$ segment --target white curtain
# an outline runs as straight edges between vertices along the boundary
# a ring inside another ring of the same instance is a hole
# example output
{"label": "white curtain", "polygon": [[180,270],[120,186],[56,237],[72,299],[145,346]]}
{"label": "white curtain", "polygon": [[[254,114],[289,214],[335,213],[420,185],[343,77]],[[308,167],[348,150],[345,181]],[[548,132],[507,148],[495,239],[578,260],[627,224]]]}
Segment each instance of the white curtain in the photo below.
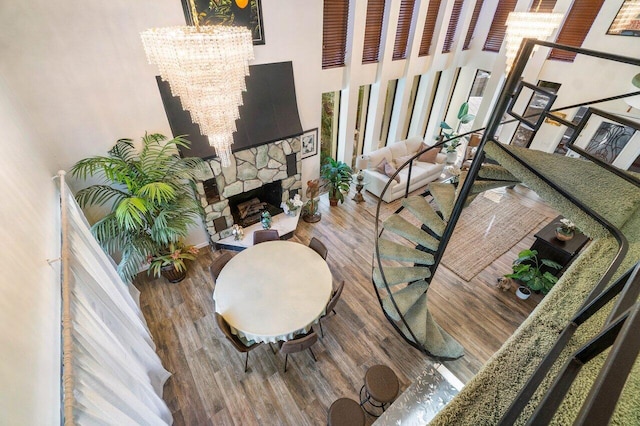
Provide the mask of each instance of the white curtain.
{"label": "white curtain", "polygon": [[63,374],[65,393],[65,424],[96,425],[163,425],[172,423],[171,413],[161,397],[164,383],[170,375],[162,366],[138,303],[139,292],[131,285],[124,284],[117,274],[113,261],[102,250],[90,232],[88,223],[61,175],[61,190],[63,215],[63,326],[65,322],[65,300],[70,323],[63,343],[65,363]]}

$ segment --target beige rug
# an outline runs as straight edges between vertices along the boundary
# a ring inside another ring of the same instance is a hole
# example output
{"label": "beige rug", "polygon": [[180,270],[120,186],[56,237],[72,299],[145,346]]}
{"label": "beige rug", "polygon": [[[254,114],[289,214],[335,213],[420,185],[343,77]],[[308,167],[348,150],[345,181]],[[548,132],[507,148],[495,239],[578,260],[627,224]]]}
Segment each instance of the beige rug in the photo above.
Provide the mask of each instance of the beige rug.
{"label": "beige rug", "polygon": [[518,202],[507,197],[502,197],[497,204],[496,194],[489,191],[485,193],[491,197],[480,195],[463,211],[449,244],[442,259],[444,265],[466,281],[470,281],[476,275],[519,242],[547,217],[535,211],[524,207]]}

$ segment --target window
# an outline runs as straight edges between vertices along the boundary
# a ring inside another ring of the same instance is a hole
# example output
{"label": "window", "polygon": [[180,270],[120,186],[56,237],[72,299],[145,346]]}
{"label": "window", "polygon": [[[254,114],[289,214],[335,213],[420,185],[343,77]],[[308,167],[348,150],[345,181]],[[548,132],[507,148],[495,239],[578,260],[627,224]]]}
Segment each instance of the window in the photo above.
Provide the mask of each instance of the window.
{"label": "window", "polygon": [[[469,108],[468,112],[473,115],[477,115],[487,84],[491,74],[490,72],[478,69],[475,76],[467,101]],[[472,130],[473,121],[465,124],[460,124],[458,131],[459,134],[463,134]]]}
{"label": "window", "polygon": [[425,56],[429,54],[435,28],[438,16],[441,3],[441,0],[430,0],[429,4],[420,46],[419,51],[419,56]]}
{"label": "window", "polygon": [[[604,0],[575,0],[571,9],[555,41],[559,44],[581,47],[584,40],[591,27],[592,23],[599,12]],[[576,53],[553,49],[548,57],[552,59],[572,62],[575,59]]]}
{"label": "window", "polygon": [[323,38],[322,61],[322,69],[337,67],[345,66],[345,57],[347,34],[349,4],[349,0],[324,0],[323,15]]}
{"label": "window", "polygon": [[354,136],[354,147],[352,161],[352,166],[355,167],[356,156],[363,154],[364,141],[370,94],[371,85],[364,85],[359,88],[356,122]]}
{"label": "window", "polygon": [[[540,92],[534,92],[530,98],[526,108],[522,116],[527,120],[533,123],[538,121],[540,114],[551,101],[550,97]],[[517,128],[511,141],[509,144],[524,147],[529,147],[534,137],[536,132],[525,123],[520,123]],[[559,91],[561,84],[542,80],[540,80],[537,85],[539,87],[544,89],[548,92],[555,94]]]}
{"label": "window", "polygon": [[499,0],[487,38],[484,45],[483,50],[487,51],[498,52],[500,49],[506,33],[506,21],[509,13],[514,11],[517,1],[515,0]]}
{"label": "window", "polygon": [[470,45],[473,35],[483,3],[484,0],[477,0],[473,12],[469,27],[466,36],[465,41],[463,46],[463,50],[469,49]]}
{"label": "window", "polygon": [[556,0],[538,0],[540,1],[535,1],[532,5],[530,9],[530,11],[534,12],[547,13],[553,12],[556,2]]}
{"label": "window", "polygon": [[340,91],[323,93],[322,96],[321,126],[320,138],[321,140],[321,154],[320,159],[322,163],[327,156],[337,160],[338,140],[339,106],[340,102]]}
{"label": "window", "polygon": [[389,81],[387,88],[386,94],[385,103],[381,125],[378,149],[386,146],[388,137],[389,129],[391,121],[395,99],[396,91],[398,79]]}
{"label": "window", "polygon": [[[424,123],[424,127],[422,133],[425,139],[427,138],[426,132],[428,123],[431,118],[431,114],[433,110],[433,106],[439,85],[442,73],[441,71],[437,71],[435,75],[433,84],[432,89],[430,93],[429,98],[427,110],[428,110],[428,115]],[[426,84],[426,79],[424,74],[421,78],[421,84]]]}
{"label": "window", "polygon": [[[554,153],[562,155],[566,155],[569,150],[566,145],[573,135],[574,130],[570,128],[567,128],[558,145],[554,151]],[[574,117],[571,121],[574,124],[578,124],[585,115],[587,111],[587,107],[579,107]]]}
{"label": "window", "polygon": [[404,123],[403,130],[403,137],[406,139],[408,136],[409,128],[412,120],[415,107],[416,97],[419,84],[420,80],[420,76],[418,75],[414,77],[412,86],[408,102],[407,110]]}
{"label": "window", "polygon": [[368,0],[366,19],[366,24],[364,36],[364,45],[362,63],[373,63],[378,62],[379,58],[380,40],[383,22],[385,4],[385,0]]}
{"label": "window", "polygon": [[442,53],[450,52],[455,36],[458,23],[464,1],[465,0],[455,0],[452,11],[443,47]]}
{"label": "window", "polygon": [[393,60],[404,59],[406,56],[407,45],[411,24],[415,1],[416,0],[401,0],[400,9],[393,53]]}

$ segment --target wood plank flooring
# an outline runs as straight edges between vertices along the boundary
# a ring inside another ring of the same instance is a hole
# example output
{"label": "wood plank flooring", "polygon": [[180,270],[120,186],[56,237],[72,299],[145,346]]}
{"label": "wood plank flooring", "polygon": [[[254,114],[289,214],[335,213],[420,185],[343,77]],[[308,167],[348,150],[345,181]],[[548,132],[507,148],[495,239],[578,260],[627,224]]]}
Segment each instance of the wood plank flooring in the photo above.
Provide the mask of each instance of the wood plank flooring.
{"label": "wood plank flooring", "polygon": [[[314,363],[308,352],[290,355],[288,373],[283,373],[284,357],[263,345],[250,353],[248,373],[243,373],[244,357],[227,342],[215,324],[212,296],[213,284],[207,268],[220,253],[203,248],[197,260],[191,265],[187,279],[178,284],[170,284],[162,279],[151,279],[142,273],[135,284],[141,291],[141,305],[164,366],[174,374],[165,385],[164,397],[173,413],[175,425],[326,425],[326,413],[332,401],[343,396],[357,399],[366,369],[375,364],[387,364],[399,377],[402,391],[432,361],[401,339],[383,316],[371,283],[371,266],[373,249],[375,197],[365,193],[366,203],[355,204],[351,199],[353,190],[348,200],[338,207],[330,208],[325,195],[321,197],[320,210],[323,216],[319,223],[309,224],[301,221],[292,240],[305,244],[314,236],[321,239],[329,249],[328,262],[336,283],[346,280],[345,290],[336,310],[338,314],[322,320],[326,336],[313,347],[319,362]],[[496,278],[510,271],[510,265],[519,250],[530,247],[538,228],[467,283],[441,264],[430,287],[430,307],[436,320],[464,346],[466,353],[461,359],[443,363],[463,382],[467,382],[512,333],[538,303],[540,296],[535,295],[526,301],[519,301],[512,292],[503,292],[496,287]],[[557,215],[526,188],[518,186],[513,190],[498,191],[499,196],[515,198],[525,208],[535,208],[549,218],[541,227]],[[383,204],[383,214],[391,214],[400,203]]]}

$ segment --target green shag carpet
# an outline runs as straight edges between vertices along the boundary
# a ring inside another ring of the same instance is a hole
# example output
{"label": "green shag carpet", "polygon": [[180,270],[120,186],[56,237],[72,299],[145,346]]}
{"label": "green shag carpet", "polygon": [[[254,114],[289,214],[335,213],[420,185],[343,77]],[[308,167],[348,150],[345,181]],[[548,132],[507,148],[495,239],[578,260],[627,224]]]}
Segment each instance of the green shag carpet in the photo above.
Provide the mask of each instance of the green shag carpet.
{"label": "green shag carpet", "polygon": [[[528,186],[552,206],[578,224],[582,231],[594,238],[592,244],[575,260],[555,286],[529,317],[457,396],[441,411],[431,424],[436,425],[492,425],[497,423],[533,371],[592,289],[617,251],[617,242],[606,230],[558,193],[491,142],[486,147],[485,152]],[[619,227],[629,242],[629,250],[617,275],[631,268],[640,258],[640,189],[588,162],[535,151],[507,147],[543,172],[546,177],[555,182]],[[524,424],[535,408],[570,354],[583,345],[600,330],[614,302],[580,327],[524,411],[517,424]],[[607,354],[605,353],[585,366],[577,378],[551,424],[564,425],[572,423]],[[640,404],[636,401],[640,390],[640,363],[636,363],[634,370],[628,379],[611,424],[626,425],[640,424]]]}

